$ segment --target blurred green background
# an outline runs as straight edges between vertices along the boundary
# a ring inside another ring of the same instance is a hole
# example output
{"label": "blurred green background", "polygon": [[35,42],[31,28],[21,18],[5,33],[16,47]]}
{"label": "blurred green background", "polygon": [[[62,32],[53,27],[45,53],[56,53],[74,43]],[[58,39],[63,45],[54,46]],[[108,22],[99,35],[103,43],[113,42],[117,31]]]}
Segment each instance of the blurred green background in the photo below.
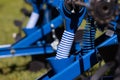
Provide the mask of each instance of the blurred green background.
{"label": "blurred green background", "polygon": [[[0,45],[5,44],[10,44],[14,43],[14,39],[12,37],[13,33],[14,33],[18,32],[18,28],[13,24],[13,22],[15,19],[22,20],[23,16],[23,15],[20,11],[20,10],[22,7],[26,7],[29,10],[31,10],[31,7],[29,5],[25,4],[23,0],[0,0],[0,37],[1,37],[0,41]],[[8,58],[0,59],[0,80],[34,80],[38,77],[42,75],[42,74],[46,72],[46,70],[41,70],[37,72],[30,72],[30,71],[26,69],[27,64],[31,61],[31,57],[29,56],[25,57],[18,57]],[[25,25],[28,19],[26,18],[23,26]]]}

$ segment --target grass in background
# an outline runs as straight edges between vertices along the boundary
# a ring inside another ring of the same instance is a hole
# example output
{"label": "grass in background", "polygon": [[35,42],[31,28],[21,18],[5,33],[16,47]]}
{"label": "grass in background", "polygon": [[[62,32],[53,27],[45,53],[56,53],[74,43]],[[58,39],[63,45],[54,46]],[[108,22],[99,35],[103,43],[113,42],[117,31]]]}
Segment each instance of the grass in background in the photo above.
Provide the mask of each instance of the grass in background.
{"label": "grass in background", "polygon": [[15,19],[21,20],[23,16],[23,15],[20,11],[21,8],[23,7],[27,7],[29,10],[30,6],[26,5],[23,0],[10,0],[12,1],[8,0],[0,0],[0,35],[1,39],[0,40],[0,44],[6,44],[13,43],[14,42],[14,38],[13,40],[12,35],[13,33],[18,31],[17,27],[15,27],[15,24],[14,26],[13,22]]}
{"label": "grass in background", "polygon": [[[22,7],[26,7],[31,10],[30,6],[26,5],[23,0],[0,0],[0,38],[1,36],[0,41],[0,45],[5,44],[10,44],[14,43],[14,39],[12,38],[12,34],[18,31],[17,27],[14,26],[13,21],[16,19],[21,20],[23,16],[23,14],[21,14],[20,10]],[[41,71],[34,73],[36,72],[31,72],[27,70],[26,69],[27,64],[31,61],[31,57],[29,56],[26,57],[18,57],[8,58],[0,59],[0,80],[34,80],[38,77],[42,75],[42,74],[47,71],[45,70],[41,70]],[[26,21],[27,23],[27,18]],[[24,24],[26,24],[25,22]]]}
{"label": "grass in background", "polygon": [[0,0],[0,35],[1,39],[0,40],[0,44],[4,44],[13,43],[13,41],[14,41],[12,37],[12,33],[17,32],[17,28],[15,27],[13,23],[14,19],[20,19],[22,16],[22,14],[20,14],[20,8],[21,8],[23,3],[22,0],[11,0],[13,1],[7,0]]}
{"label": "grass in background", "polygon": [[31,60],[31,57],[29,56],[25,57],[17,57],[11,58],[1,59],[0,66],[0,80],[34,80],[38,77],[42,75],[43,75],[43,73],[47,72],[45,71],[47,70],[43,69],[37,72],[30,72],[30,71],[26,69],[28,65],[28,64]]}

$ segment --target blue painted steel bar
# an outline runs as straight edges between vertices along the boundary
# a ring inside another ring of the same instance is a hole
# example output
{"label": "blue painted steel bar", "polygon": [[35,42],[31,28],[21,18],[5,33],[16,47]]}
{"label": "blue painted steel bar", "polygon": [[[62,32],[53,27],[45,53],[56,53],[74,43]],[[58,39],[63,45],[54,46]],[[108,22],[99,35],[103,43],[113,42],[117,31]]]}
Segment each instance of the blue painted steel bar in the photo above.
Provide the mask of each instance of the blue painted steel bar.
{"label": "blue painted steel bar", "polygon": [[18,42],[12,45],[12,48],[20,48],[20,47],[24,48],[30,46],[30,45],[44,36],[50,33],[51,31],[51,26],[50,28],[51,24],[53,24],[55,29],[61,25],[63,24],[62,16],[59,16],[57,17],[53,20],[47,24],[46,24],[42,27],[33,33],[31,35],[27,36]]}
{"label": "blue painted steel bar", "polygon": [[[81,60],[78,60],[68,67],[62,71],[51,78],[48,80],[72,80],[78,76],[83,72],[89,69],[94,65],[97,63],[97,59],[96,54],[94,51],[92,51],[90,52],[82,57],[82,58],[79,59]],[[115,34],[114,36],[102,43],[101,42],[101,46],[96,47],[98,48],[99,47],[106,46],[110,44],[114,44],[117,43],[117,37]],[[83,63],[82,64],[82,65],[79,64]],[[80,68],[83,67],[82,69]]]}
{"label": "blue painted steel bar", "polygon": [[[60,72],[56,74],[52,77],[49,77],[49,73],[48,75],[44,75],[44,77],[37,79],[40,80],[49,80],[47,79],[52,80],[72,80],[83,73],[85,71],[89,69],[98,62],[97,55],[96,57],[96,52],[93,50],[91,51],[87,54],[86,54],[79,59],[77,60],[69,66]],[[117,35],[114,35],[114,36],[101,43],[101,44],[96,47],[97,48],[104,46],[106,46],[110,44],[114,44],[118,43],[117,40]]]}
{"label": "blue painted steel bar", "polygon": [[49,75],[43,75],[45,76],[38,79],[39,80],[72,80],[78,76],[83,72],[87,70],[93,66],[93,65],[97,63],[96,56],[94,50],[91,51],[91,52],[85,55],[78,60],[77,60],[69,66],[57,74],[56,73],[53,77],[49,77]]}
{"label": "blue painted steel bar", "polygon": [[[98,62],[97,61],[96,59],[97,59],[95,55],[95,51],[93,49],[92,51],[82,57],[78,60],[76,61],[65,69],[54,76],[49,79],[50,80],[73,80],[74,79],[85,71],[92,67],[92,66]],[[92,57],[92,62],[91,60]],[[95,61],[96,61],[95,63],[94,61]],[[94,63],[93,65],[93,61]]]}
{"label": "blue painted steel bar", "polygon": [[17,48],[13,49],[9,48],[2,50],[0,50],[0,58],[3,58],[17,56],[25,56],[30,55],[43,54],[50,54],[54,52],[55,52],[51,46],[49,45],[45,45],[47,46],[43,46],[39,47],[41,46],[35,47],[31,47],[21,48]]}
{"label": "blue painted steel bar", "polygon": [[117,44],[118,43],[117,36],[118,35],[113,35],[113,36],[104,42],[97,46],[97,48],[104,46],[112,45],[113,44]]}

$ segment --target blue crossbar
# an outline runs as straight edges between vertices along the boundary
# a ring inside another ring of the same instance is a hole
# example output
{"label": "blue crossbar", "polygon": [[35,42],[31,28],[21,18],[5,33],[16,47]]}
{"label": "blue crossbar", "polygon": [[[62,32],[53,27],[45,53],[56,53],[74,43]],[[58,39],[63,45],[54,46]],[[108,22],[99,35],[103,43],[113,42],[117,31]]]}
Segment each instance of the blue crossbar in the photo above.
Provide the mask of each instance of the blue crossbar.
{"label": "blue crossbar", "polygon": [[18,42],[12,45],[12,48],[24,48],[29,46],[35,42],[40,39],[44,36],[50,33],[51,31],[51,26],[50,28],[51,24],[53,24],[55,29],[59,27],[59,26],[63,24],[62,16],[59,16],[57,17],[53,20],[50,22],[46,24],[42,27],[36,31],[31,34],[32,35],[27,36]]}
{"label": "blue crossbar", "polygon": [[17,56],[22,56],[33,55],[42,54],[40,55],[45,54],[50,54],[54,52],[55,52],[51,46],[49,45],[45,45],[47,46],[43,46],[39,47],[41,46],[36,47],[32,47],[20,48],[11,49],[13,48],[7,48],[3,50],[0,50],[0,58],[3,58]]}
{"label": "blue crossbar", "polygon": [[[98,63],[98,60],[96,56],[97,52],[96,54],[95,50],[92,50],[92,51],[87,54],[86,54],[77,60],[69,66],[68,67],[64,69],[60,72],[51,77],[49,74],[45,74],[43,78],[43,76],[37,80],[49,80],[47,79],[52,80],[72,80],[76,78],[76,77],[80,75],[84,72],[91,68],[91,67],[97,63]],[[97,48],[108,45],[109,44],[116,44],[117,42],[117,35],[115,35],[105,41],[101,43],[101,44],[96,47]]]}

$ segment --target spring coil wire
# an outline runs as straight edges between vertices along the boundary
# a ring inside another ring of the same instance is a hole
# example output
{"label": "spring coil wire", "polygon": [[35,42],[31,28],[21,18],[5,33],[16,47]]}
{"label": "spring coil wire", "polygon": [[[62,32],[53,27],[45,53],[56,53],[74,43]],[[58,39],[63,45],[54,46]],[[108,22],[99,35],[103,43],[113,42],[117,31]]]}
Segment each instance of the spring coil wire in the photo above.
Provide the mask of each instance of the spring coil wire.
{"label": "spring coil wire", "polygon": [[83,36],[82,49],[82,53],[83,55],[87,53],[93,49],[95,48],[94,42],[95,40],[96,29],[94,23],[93,19],[92,18],[88,18],[86,21],[86,24]]}

